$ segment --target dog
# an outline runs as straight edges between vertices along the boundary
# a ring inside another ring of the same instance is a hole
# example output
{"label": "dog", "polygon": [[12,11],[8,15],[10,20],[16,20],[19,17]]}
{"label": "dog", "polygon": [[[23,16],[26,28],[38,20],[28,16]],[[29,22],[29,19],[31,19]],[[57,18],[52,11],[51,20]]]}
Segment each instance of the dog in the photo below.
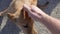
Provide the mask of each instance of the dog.
{"label": "dog", "polygon": [[[25,10],[24,12],[23,6],[24,4],[31,5],[35,5],[36,7],[37,3],[37,0],[20,0],[18,1],[16,0],[15,5],[17,10],[14,14],[10,14],[9,12],[9,18],[10,16],[11,20],[15,22],[16,21],[17,21],[16,25],[22,30],[24,30],[22,31],[26,34],[38,34],[38,33],[33,26],[34,21],[29,17],[27,12]],[[19,4],[19,5],[18,6],[18,4]]]}
{"label": "dog", "polygon": [[[37,6],[41,8],[42,6],[41,7],[38,5],[37,4],[37,0],[13,0],[10,5],[7,9],[0,13],[1,16],[6,15],[8,16],[10,20],[14,23],[22,30],[23,30],[24,34],[38,34],[38,33],[34,27],[34,23],[33,25],[34,22],[35,21],[30,18],[32,17],[29,17],[27,12],[25,10],[24,12],[23,5],[25,4],[29,5],[33,5]],[[47,6],[48,3],[47,3],[43,6]]]}
{"label": "dog", "polygon": [[[33,26],[34,21],[29,17],[27,12],[22,9],[24,4],[31,5],[35,5],[36,7],[37,3],[37,0],[13,0],[8,8],[2,12],[3,14],[1,15],[5,15],[6,14],[7,15],[8,13],[8,16],[11,20],[13,22],[17,22],[15,24],[22,30],[24,30],[22,31],[26,34],[37,34],[37,32],[36,32],[34,27]],[[13,11],[13,12],[12,13],[12,11]],[[15,12],[14,13],[14,11],[15,11]],[[11,13],[11,14],[10,15],[10,13]]]}

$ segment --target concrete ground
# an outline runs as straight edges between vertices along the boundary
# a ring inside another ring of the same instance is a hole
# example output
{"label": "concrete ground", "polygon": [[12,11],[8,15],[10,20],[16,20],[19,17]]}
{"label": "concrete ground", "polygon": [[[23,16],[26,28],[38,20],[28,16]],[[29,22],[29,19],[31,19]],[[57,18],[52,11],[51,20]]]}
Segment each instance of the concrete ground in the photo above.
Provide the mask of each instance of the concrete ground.
{"label": "concrete ground", "polygon": [[[56,18],[60,19],[60,0],[39,0],[39,3],[42,4],[43,4],[47,1],[49,1],[49,3],[48,7],[47,7],[44,9],[43,10],[44,12],[53,17]],[[18,33],[22,30],[19,30],[19,29],[16,25],[12,23],[8,20],[7,24],[4,28],[0,33],[1,34],[20,34]],[[41,23],[35,21],[35,28],[37,29],[38,33],[39,34],[51,34],[51,32],[45,27],[47,26],[45,26]],[[0,19],[0,23],[2,18],[2,16]],[[0,9],[1,9],[1,8],[0,7]]]}

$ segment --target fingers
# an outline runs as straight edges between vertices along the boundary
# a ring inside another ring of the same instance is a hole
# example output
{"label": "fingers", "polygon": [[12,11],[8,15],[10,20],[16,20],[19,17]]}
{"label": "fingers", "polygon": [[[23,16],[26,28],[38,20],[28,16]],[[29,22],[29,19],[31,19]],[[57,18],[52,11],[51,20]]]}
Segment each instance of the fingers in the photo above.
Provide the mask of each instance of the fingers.
{"label": "fingers", "polygon": [[31,6],[29,6],[25,4],[23,7],[25,10],[26,11],[28,12],[29,17],[30,17],[35,20],[40,20],[38,19],[42,18],[42,15],[39,13],[43,11],[41,10],[37,7],[33,5]]}
{"label": "fingers", "polygon": [[25,4],[24,4],[23,8],[25,8],[23,9],[29,13],[33,13],[37,11],[34,11],[37,9],[32,10],[34,9],[31,9],[32,7]]}
{"label": "fingers", "polygon": [[30,12],[31,10],[31,8],[27,5],[25,3],[23,7],[25,11]]}
{"label": "fingers", "polygon": [[43,13],[43,11],[39,8],[33,5],[29,6],[25,4],[24,5],[25,12],[26,10],[29,14],[29,12],[38,13]]}
{"label": "fingers", "polygon": [[32,4],[31,9],[32,11],[36,13],[43,13],[43,11],[39,8],[33,5]]}
{"label": "fingers", "polygon": [[32,13],[30,6],[29,6],[25,4],[24,5],[23,7],[25,11],[27,11],[29,16],[32,17],[30,16]]}
{"label": "fingers", "polygon": [[25,10],[26,11],[27,11],[29,15],[33,14],[34,15],[41,14],[39,12],[39,8],[35,6],[32,5],[31,7],[25,4],[23,5],[25,6],[23,6]]}
{"label": "fingers", "polygon": [[24,8],[26,12],[27,10],[28,14],[35,14],[42,15],[39,13],[43,13],[42,10],[41,10],[37,7],[33,5],[29,6],[25,4],[24,3]]}

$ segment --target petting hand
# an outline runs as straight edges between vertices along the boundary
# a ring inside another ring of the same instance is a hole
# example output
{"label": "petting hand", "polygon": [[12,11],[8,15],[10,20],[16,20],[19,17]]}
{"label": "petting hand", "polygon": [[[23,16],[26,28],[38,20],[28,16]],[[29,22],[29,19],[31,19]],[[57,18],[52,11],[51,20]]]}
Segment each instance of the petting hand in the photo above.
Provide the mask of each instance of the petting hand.
{"label": "petting hand", "polygon": [[25,11],[29,12],[28,13],[29,17],[30,17],[34,20],[38,21],[43,17],[41,16],[46,14],[42,11],[42,10],[37,7],[33,5],[29,6],[25,4],[24,5],[23,9],[24,7]]}

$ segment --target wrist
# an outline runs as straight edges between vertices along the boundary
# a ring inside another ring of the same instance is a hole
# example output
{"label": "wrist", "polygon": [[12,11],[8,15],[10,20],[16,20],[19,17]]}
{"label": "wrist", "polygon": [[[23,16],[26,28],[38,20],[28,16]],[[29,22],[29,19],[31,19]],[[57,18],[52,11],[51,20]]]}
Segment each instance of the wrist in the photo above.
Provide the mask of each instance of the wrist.
{"label": "wrist", "polygon": [[49,19],[49,15],[45,14],[47,13],[42,13],[41,16],[40,21],[45,21],[48,17]]}

